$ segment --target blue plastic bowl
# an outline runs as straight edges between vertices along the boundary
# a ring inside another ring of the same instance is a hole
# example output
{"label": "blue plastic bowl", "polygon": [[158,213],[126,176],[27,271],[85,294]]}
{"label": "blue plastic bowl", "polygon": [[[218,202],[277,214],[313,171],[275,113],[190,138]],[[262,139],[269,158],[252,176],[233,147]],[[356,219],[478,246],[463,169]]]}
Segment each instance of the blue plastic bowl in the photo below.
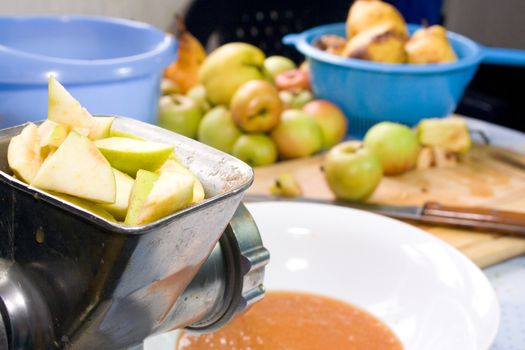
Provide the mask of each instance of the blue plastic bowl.
{"label": "blue plastic bowl", "polygon": [[172,37],[150,25],[133,21],[112,18],[83,16],[0,16],[0,128],[16,125],[31,120],[39,120],[47,117],[47,79],[51,73],[93,114],[115,114],[134,118],[151,123],[155,121],[158,103],[160,81],[163,69],[176,57],[176,43]]}
{"label": "blue plastic bowl", "polygon": [[[420,119],[431,117],[444,117],[453,112],[482,61],[488,63],[525,65],[525,53],[521,50],[485,48],[464,36],[451,32],[447,33],[448,38],[458,57],[457,61],[452,63],[420,65],[410,64],[388,64],[341,57],[327,53],[311,45],[323,35],[330,34],[345,36],[345,23],[338,23],[316,27],[299,34],[286,35],[283,39],[284,43],[293,45],[306,56],[310,66],[312,88],[316,97],[329,100],[341,107],[349,120],[349,134],[356,137],[362,137],[369,127],[378,122],[386,120],[399,122],[411,126],[416,125]],[[420,26],[408,25],[409,33],[414,31]]]}

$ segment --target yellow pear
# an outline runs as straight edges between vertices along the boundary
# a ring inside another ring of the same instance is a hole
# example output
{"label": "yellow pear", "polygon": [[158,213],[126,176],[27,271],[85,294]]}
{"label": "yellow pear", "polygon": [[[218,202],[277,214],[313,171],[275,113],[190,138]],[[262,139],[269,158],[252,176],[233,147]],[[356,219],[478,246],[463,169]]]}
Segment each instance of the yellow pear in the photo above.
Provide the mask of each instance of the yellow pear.
{"label": "yellow pear", "polygon": [[351,39],[346,46],[343,52],[343,56],[347,57],[387,63],[402,63],[406,62],[405,42],[405,37],[397,32],[393,26],[389,24],[382,24],[366,30],[360,33]]}
{"label": "yellow pear", "polygon": [[407,36],[406,24],[403,17],[397,9],[393,6],[380,0],[356,0],[350,8],[347,18],[346,25],[347,38],[351,38],[360,33],[375,26],[382,24],[389,24],[392,26],[393,30],[405,36]]}
{"label": "yellow pear", "polygon": [[457,58],[446,36],[446,31],[444,27],[437,25],[435,25],[430,27],[417,30],[412,36],[406,44],[405,48],[407,53],[408,63],[417,64],[442,63],[455,61]]}

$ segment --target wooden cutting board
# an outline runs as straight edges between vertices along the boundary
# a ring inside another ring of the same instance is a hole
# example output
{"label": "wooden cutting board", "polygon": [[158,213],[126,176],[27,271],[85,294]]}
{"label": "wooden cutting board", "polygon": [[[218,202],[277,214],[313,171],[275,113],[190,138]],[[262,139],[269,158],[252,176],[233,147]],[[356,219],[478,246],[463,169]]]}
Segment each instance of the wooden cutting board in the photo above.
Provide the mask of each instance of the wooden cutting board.
{"label": "wooden cutting board", "polygon": [[[451,168],[416,170],[394,177],[384,177],[379,186],[368,201],[378,203],[408,205],[420,205],[427,201],[436,201],[444,204],[460,206],[481,206],[508,210],[525,212],[525,171],[511,162],[502,160],[498,155],[503,154],[525,165],[525,156],[505,150],[490,146],[475,145],[458,166]],[[447,227],[416,225],[454,246],[475,262],[479,267],[485,267],[525,253],[525,239],[490,233],[483,233]],[[333,198],[320,169],[323,159],[323,155],[319,156],[283,162],[255,169],[255,182],[248,192],[255,194],[269,194],[268,190],[279,173],[292,172],[302,186],[305,197],[331,199]]]}

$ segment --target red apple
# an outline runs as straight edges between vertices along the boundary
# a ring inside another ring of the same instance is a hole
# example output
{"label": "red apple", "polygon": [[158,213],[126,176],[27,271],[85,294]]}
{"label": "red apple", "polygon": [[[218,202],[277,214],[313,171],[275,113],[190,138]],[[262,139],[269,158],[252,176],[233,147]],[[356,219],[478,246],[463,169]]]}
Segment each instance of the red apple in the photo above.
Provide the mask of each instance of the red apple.
{"label": "red apple", "polygon": [[310,80],[309,73],[300,69],[294,69],[278,74],[275,78],[275,84],[279,90],[289,90],[310,89]]}
{"label": "red apple", "polygon": [[247,132],[265,132],[270,130],[278,124],[283,107],[277,91],[273,85],[267,81],[257,80],[253,80],[245,83],[236,91],[231,101],[230,107],[233,119],[238,126],[243,130]]}
{"label": "red apple", "polygon": [[324,169],[325,178],[331,190],[338,198],[346,200],[363,200],[372,194],[382,178],[382,171],[381,164],[378,157],[371,151],[363,147],[362,143],[357,141],[346,141],[332,148],[328,153],[325,160]]}
{"label": "red apple", "polygon": [[290,109],[282,113],[281,122],[271,131],[271,136],[276,144],[279,153],[282,158],[286,159],[304,157],[308,156],[318,151],[322,148],[322,134],[320,128],[312,117],[297,109]]}
{"label": "red apple", "polygon": [[341,110],[334,104],[325,100],[314,100],[303,106],[303,111],[313,117],[320,127],[323,135],[323,148],[328,149],[340,142],[344,139],[347,133],[348,125],[347,119]]}

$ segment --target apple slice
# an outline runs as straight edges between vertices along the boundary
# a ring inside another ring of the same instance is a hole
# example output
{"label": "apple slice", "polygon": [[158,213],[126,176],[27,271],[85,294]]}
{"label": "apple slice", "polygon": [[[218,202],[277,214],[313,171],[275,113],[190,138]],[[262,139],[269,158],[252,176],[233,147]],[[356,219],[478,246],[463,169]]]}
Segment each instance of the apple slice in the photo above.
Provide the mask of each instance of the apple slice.
{"label": "apple slice", "polygon": [[68,134],[68,128],[62,124],[57,123],[50,120],[46,120],[38,127],[38,131],[40,138],[40,143],[41,153],[44,158],[51,152],[57,149],[62,143],[66,138]]}
{"label": "apple slice", "polygon": [[7,157],[9,166],[16,176],[16,177],[25,182],[29,183],[33,180],[42,164],[42,160],[40,150],[40,138],[37,126],[30,122],[22,131],[20,134],[11,139],[8,148]]}
{"label": "apple slice", "polygon": [[124,222],[129,225],[141,225],[149,223],[172,214],[187,206],[191,203],[193,196],[193,186],[194,180],[190,176],[178,173],[166,172],[159,175],[143,170],[139,170],[132,191],[128,213]]}
{"label": "apple slice", "polygon": [[184,175],[191,176],[194,180],[193,190],[193,194],[191,204],[195,204],[201,202],[205,197],[205,192],[202,184],[196,176],[189,170],[183,165],[175,159],[169,158],[159,170],[158,173],[161,174],[167,172],[179,173]]}
{"label": "apple slice", "polygon": [[110,137],[110,133],[112,125],[116,117],[94,117],[94,123],[89,132],[88,137],[92,140],[96,140]]}
{"label": "apple slice", "polygon": [[111,129],[109,133],[109,137],[121,137],[130,138],[132,139],[144,141],[145,140],[141,137],[131,134],[124,132],[119,130]]}
{"label": "apple slice", "polygon": [[95,215],[97,215],[109,221],[113,222],[117,222],[114,216],[113,216],[107,211],[96,204],[92,202],[75,197],[63,194],[57,193],[52,192],[51,194],[63,200],[81,208],[86,210]]}
{"label": "apple slice", "polygon": [[91,129],[94,123],[94,119],[88,111],[59,83],[54,76],[50,76],[48,82],[48,119],[65,125],[71,128]]}
{"label": "apple slice", "polygon": [[71,195],[96,202],[105,203],[114,203],[116,198],[116,189],[115,178],[110,164],[98,150],[91,140],[84,136],[72,131],[56,152],[47,158],[30,184],[44,190],[48,190]]}
{"label": "apple slice", "polygon": [[134,177],[139,169],[154,171],[160,168],[174,150],[174,146],[158,143],[146,141],[142,141],[123,137],[113,137],[95,141],[96,146],[108,160],[113,167],[126,173]]}
{"label": "apple slice", "polygon": [[118,221],[124,221],[128,210],[128,207],[131,191],[135,181],[132,177],[117,170],[113,169],[115,177],[116,185],[116,198],[115,203],[109,204],[100,204],[101,209],[102,208],[114,216]]}

